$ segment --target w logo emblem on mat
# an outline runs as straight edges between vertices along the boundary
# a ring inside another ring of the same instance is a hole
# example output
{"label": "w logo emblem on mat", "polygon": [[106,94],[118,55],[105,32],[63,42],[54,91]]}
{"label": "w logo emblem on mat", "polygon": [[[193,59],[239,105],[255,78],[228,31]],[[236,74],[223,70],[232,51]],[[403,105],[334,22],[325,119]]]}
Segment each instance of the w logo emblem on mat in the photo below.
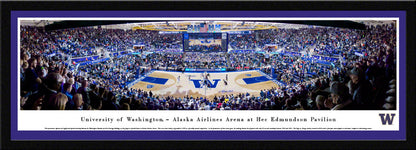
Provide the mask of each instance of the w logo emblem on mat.
{"label": "w logo emblem on mat", "polygon": [[149,89],[154,87],[154,85],[152,85],[148,84],[147,87]]}

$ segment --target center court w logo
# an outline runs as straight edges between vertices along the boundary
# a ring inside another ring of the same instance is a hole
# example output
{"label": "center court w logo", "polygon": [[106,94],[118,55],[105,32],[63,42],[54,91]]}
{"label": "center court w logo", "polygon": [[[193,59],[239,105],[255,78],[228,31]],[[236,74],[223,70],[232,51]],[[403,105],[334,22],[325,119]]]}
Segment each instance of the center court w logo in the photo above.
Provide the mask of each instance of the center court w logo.
{"label": "center court w logo", "polygon": [[218,83],[221,79],[213,79],[214,83],[213,83],[209,80],[204,80],[207,82],[205,83],[204,84],[202,80],[195,80],[191,79],[191,81],[193,81],[195,88],[203,88],[203,85],[208,85],[208,88],[216,88],[216,87]]}
{"label": "center court w logo", "polygon": [[389,126],[390,125],[391,125],[395,116],[395,114],[386,114],[388,115],[384,114],[379,114],[379,115],[381,119],[382,125],[386,125],[387,122]]}

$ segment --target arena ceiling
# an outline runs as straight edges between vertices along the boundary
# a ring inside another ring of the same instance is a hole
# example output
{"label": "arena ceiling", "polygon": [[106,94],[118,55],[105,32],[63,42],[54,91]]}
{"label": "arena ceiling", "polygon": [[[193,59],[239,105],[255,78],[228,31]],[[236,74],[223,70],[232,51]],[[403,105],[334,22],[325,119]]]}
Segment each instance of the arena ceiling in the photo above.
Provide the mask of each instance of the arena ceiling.
{"label": "arena ceiling", "polygon": [[168,21],[164,20],[140,21],[135,20],[129,21],[117,21],[111,20],[99,21],[95,20],[91,21],[62,20],[21,20],[20,24],[24,26],[30,26],[45,27],[46,30],[55,30],[60,29],[81,27],[90,26],[100,26],[107,29],[131,29],[163,31],[186,31],[188,25],[193,25],[201,23],[208,23],[221,24],[221,31],[241,31],[254,30],[277,29],[287,28],[294,29],[307,27],[311,25],[322,26],[340,27],[345,28],[361,29],[365,29],[365,25],[371,25],[388,24],[394,22],[389,20],[345,20],[341,21],[339,20],[313,21],[308,20],[304,21],[298,20],[300,21],[284,21],[280,20],[272,21],[274,20],[260,21]]}
{"label": "arena ceiling", "polygon": [[30,26],[43,27],[47,25],[53,24],[53,23],[62,21],[64,20],[21,20],[20,23],[21,25],[26,26]]}
{"label": "arena ceiling", "polygon": [[221,31],[227,32],[230,31],[238,31],[261,30],[269,29],[288,28],[300,28],[307,27],[307,25],[296,24],[276,23],[266,22],[244,21],[167,21],[163,22],[151,22],[135,23],[120,25],[106,25],[106,28],[132,29],[135,30],[145,30],[168,31],[187,31],[188,25],[197,25],[201,23],[214,24],[221,25]]}

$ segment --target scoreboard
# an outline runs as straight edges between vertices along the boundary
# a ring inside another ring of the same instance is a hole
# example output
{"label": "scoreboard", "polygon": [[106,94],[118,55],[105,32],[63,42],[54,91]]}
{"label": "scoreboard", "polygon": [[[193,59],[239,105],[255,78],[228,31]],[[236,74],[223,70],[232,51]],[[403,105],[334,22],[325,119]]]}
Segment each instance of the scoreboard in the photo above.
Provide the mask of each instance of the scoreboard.
{"label": "scoreboard", "polygon": [[188,25],[187,28],[187,32],[190,33],[220,33],[221,31],[221,25],[219,24],[199,23],[201,24],[192,25]]}
{"label": "scoreboard", "polygon": [[183,48],[184,52],[227,52],[227,43],[228,41],[227,36],[228,38],[227,33],[183,33]]}

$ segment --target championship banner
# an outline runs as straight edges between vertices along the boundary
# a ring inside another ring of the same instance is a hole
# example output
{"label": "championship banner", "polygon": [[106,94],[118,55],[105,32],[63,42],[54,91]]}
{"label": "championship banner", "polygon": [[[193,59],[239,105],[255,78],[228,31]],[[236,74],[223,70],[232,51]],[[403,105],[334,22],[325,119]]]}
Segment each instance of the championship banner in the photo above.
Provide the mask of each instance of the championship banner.
{"label": "championship banner", "polygon": [[200,33],[206,33],[208,30],[208,25],[205,23],[201,23],[200,26]]}

